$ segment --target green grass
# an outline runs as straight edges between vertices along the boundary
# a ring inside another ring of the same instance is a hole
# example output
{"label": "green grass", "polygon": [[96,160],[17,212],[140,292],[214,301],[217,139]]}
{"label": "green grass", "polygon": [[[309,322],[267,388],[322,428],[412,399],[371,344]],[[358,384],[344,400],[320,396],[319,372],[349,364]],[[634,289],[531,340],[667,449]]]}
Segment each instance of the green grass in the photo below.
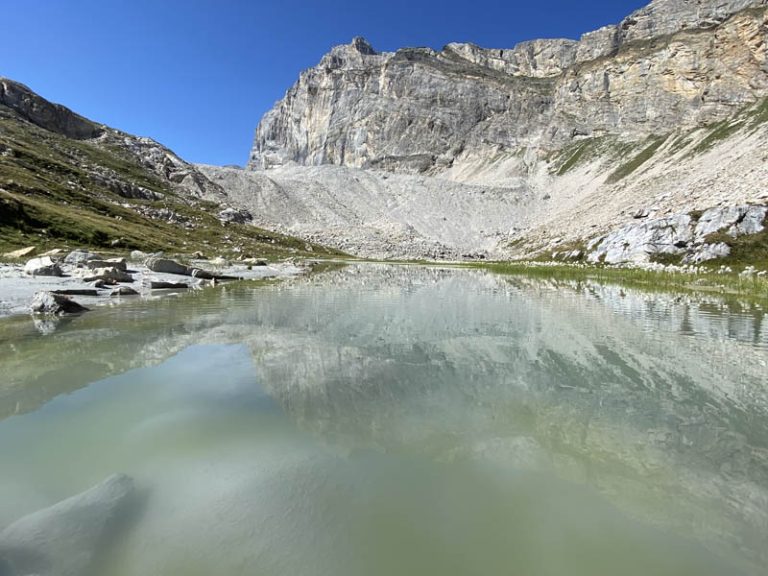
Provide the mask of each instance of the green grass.
{"label": "green grass", "polygon": [[563,151],[562,155],[566,156],[567,158],[557,171],[557,176],[562,176],[577,166],[584,157],[587,151],[594,142],[591,140],[586,140],[572,147],[570,147]]}
{"label": "green grass", "polygon": [[682,135],[674,139],[672,143],[669,148],[669,155],[671,156],[676,154],[684,149],[693,142],[692,138],[688,135]]}
{"label": "green grass", "polygon": [[630,160],[622,165],[608,176],[607,183],[611,184],[619,181],[633,173],[649,160],[651,159],[656,152],[666,141],[667,137],[655,137],[650,144]]}
{"label": "green grass", "polygon": [[756,128],[768,122],[768,98],[764,98],[759,104],[749,111],[748,117],[750,128]]}
{"label": "green grass", "polygon": [[[342,253],[252,226],[230,224],[224,227],[217,217],[218,205],[176,191],[170,184],[142,165],[137,157],[113,143],[73,140],[28,123],[0,105],[0,253],[28,246],[35,246],[41,249],[87,247],[99,249],[118,248],[124,250],[164,251],[180,254],[201,251],[206,254],[230,257],[241,255],[273,258],[289,256],[330,256]],[[159,200],[125,198],[92,177],[96,172],[108,174],[128,184],[151,190]],[[194,224],[193,228],[143,216],[138,209],[167,209]]]}
{"label": "green grass", "polygon": [[690,155],[700,154],[710,149],[720,142],[730,137],[743,128],[745,123],[743,119],[737,118],[738,119],[719,122],[710,126],[709,134],[697,144],[691,152]]}
{"label": "green grass", "polygon": [[707,243],[726,243],[731,249],[731,254],[727,257],[718,260],[718,264],[728,265],[735,268],[742,269],[746,266],[754,266],[759,269],[768,269],[768,228],[759,233],[755,234],[742,236],[735,238],[730,236],[723,231],[711,234],[706,237]]}
{"label": "green grass", "polygon": [[719,274],[712,269],[695,275],[681,272],[657,271],[599,266],[578,266],[563,264],[540,266],[523,263],[496,263],[470,263],[462,266],[485,269],[495,273],[557,280],[580,281],[590,280],[602,283],[615,284],[655,292],[698,293],[702,292],[719,294],[725,297],[731,296],[753,301],[768,302],[768,280],[764,277],[742,277],[735,273]]}

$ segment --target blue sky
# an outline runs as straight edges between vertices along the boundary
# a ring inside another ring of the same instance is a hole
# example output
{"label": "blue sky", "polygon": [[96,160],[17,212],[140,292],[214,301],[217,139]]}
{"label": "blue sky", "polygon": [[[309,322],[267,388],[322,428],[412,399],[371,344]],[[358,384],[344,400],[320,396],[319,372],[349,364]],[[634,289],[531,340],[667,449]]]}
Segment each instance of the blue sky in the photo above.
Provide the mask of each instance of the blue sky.
{"label": "blue sky", "polygon": [[135,134],[153,137],[190,161],[217,164],[243,164],[247,159],[254,130],[262,115],[285,93],[302,69],[315,65],[331,46],[348,42],[356,35],[365,36],[379,52],[406,46],[428,46],[438,49],[451,41],[470,41],[485,47],[508,48],[520,41],[545,37],[577,37],[583,32],[618,21],[647,2],[643,0],[597,0],[587,3],[564,0],[515,1],[511,0],[253,0],[0,0],[0,35],[4,46],[0,75],[23,82],[48,99],[59,102],[92,119]]}

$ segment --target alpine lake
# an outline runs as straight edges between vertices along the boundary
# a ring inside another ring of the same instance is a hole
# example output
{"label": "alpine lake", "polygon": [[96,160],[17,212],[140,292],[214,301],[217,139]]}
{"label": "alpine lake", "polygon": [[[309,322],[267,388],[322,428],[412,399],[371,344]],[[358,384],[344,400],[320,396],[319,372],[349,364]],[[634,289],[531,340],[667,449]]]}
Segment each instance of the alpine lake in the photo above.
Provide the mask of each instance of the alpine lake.
{"label": "alpine lake", "polygon": [[[763,576],[768,573],[768,316],[763,306],[706,295],[651,293],[608,284],[496,275],[486,271],[419,266],[355,264],[308,277],[266,285],[235,284],[147,301],[136,300],[59,320],[19,317],[0,320],[0,559],[25,530],[38,535],[21,554],[42,574],[69,576],[77,566],[95,576],[452,576]],[[100,502],[95,496],[82,505],[75,498],[116,473],[131,479],[131,497],[91,539],[46,526],[46,518],[67,526],[96,526]],[[1,576],[29,574],[12,560],[0,561]]]}

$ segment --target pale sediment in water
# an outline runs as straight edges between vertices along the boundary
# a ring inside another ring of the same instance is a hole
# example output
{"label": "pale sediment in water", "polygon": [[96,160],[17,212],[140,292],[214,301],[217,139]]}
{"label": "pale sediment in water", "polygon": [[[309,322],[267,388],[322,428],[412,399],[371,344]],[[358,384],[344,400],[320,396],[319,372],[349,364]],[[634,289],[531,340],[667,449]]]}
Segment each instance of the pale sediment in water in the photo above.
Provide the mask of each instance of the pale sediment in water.
{"label": "pale sediment in water", "polygon": [[654,294],[584,282],[563,283],[495,276],[479,271],[364,265],[258,289],[242,286],[102,310],[63,322],[50,336],[42,336],[26,318],[6,321],[0,352],[5,377],[0,404],[18,406],[17,415],[0,422],[0,453],[4,462],[0,494],[0,526],[86,488],[115,471],[127,472],[148,495],[144,513],[110,552],[108,576],[156,573],[381,574],[416,572],[422,574],[500,573],[513,568],[528,575],[635,574],[758,574],[768,560],[762,541],[768,521],[768,387],[765,383],[768,342],[767,314],[758,306],[733,307],[715,298]]}

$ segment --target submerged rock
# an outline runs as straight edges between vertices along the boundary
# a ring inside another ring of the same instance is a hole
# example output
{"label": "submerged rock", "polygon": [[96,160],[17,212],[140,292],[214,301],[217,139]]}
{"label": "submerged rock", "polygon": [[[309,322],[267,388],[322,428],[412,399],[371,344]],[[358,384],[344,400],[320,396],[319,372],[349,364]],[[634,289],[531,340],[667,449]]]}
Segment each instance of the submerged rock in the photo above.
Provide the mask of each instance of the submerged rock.
{"label": "submerged rock", "polygon": [[51,291],[54,294],[68,296],[84,296],[95,297],[99,295],[98,289],[60,289]]}
{"label": "submerged rock", "polygon": [[63,274],[61,267],[49,257],[45,257],[35,258],[27,262],[24,268],[25,273],[32,276],[50,276],[61,277]]}
{"label": "submerged rock", "polygon": [[134,492],[133,480],[124,475],[114,475],[87,491],[18,520],[0,533],[0,576],[82,576],[91,569],[98,555],[119,527],[127,512],[127,505]]}
{"label": "submerged rock", "polygon": [[81,305],[70,298],[64,295],[51,292],[38,292],[35,296],[30,308],[31,312],[36,314],[59,315],[79,314],[88,311],[89,309]]}

